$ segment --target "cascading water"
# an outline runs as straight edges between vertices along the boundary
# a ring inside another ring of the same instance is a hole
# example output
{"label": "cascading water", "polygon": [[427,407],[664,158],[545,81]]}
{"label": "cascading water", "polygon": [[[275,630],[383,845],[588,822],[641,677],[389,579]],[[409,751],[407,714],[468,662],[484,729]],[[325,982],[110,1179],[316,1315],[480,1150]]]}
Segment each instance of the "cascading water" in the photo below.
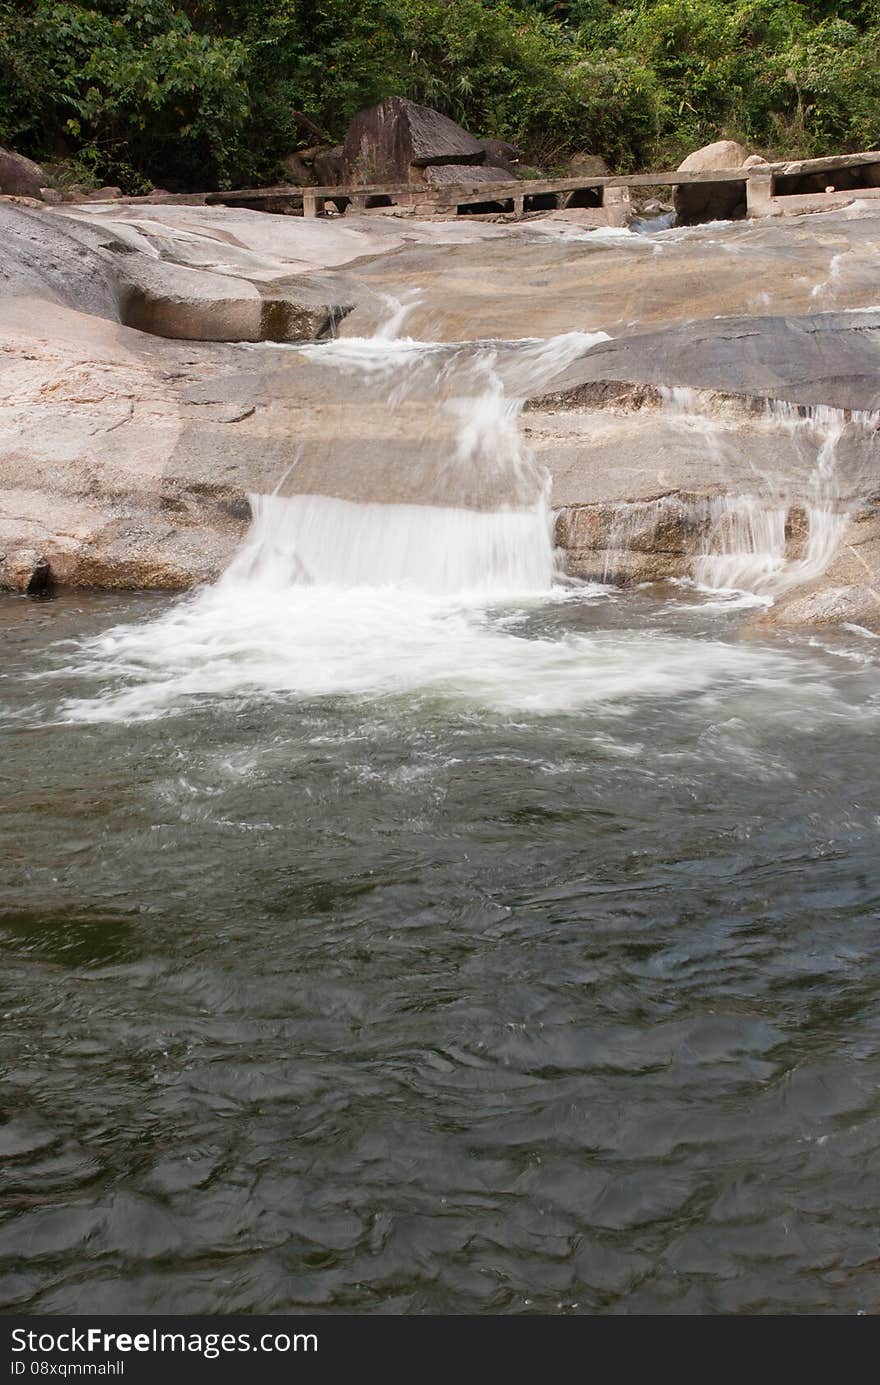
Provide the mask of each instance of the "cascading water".
{"label": "cascading water", "polygon": [[[402,325],[405,309],[397,307],[372,339],[342,339],[301,351],[329,372],[357,378],[384,392],[389,417],[413,399],[420,412],[405,419],[416,435],[398,468],[422,500],[422,504],[380,503],[303,491],[302,467],[290,472],[299,494],[250,497],[255,519],[244,548],[220,584],[227,590],[243,580],[259,584],[405,588],[445,596],[500,598],[549,591],[557,574],[547,480],[521,436],[518,420],[527,390],[540,387],[606,334],[569,333],[547,341],[445,346],[392,337],[389,332]],[[419,450],[440,439],[441,447],[421,456]],[[316,466],[312,475],[318,484],[327,483]],[[448,504],[462,497],[472,503]]]}
{"label": "cascading water", "polygon": [[[767,478],[763,494],[719,496],[710,501],[703,549],[693,565],[696,582],[708,588],[747,590],[771,598],[820,577],[831,562],[858,496],[857,478],[845,474],[840,464],[841,443],[847,431],[861,441],[867,454],[876,440],[880,414],[844,410],[825,406],[805,408],[778,401],[768,401],[765,409],[767,421],[790,437],[796,449],[813,461],[799,493]],[[799,553],[792,554],[792,535],[799,526],[805,532]]]}
{"label": "cascading water", "polygon": [[[377,336],[301,348],[308,359],[327,372],[329,393],[350,379],[386,400],[385,415],[417,430],[415,440],[392,458],[390,489],[415,489],[423,504],[363,501],[332,493],[333,438],[320,459],[299,459],[273,495],[252,496],[254,523],[236,559],[215,585],[180,601],[158,620],[114,629],[87,645],[85,669],[105,684],[101,698],[67,703],[71,719],[123,719],[156,716],[182,701],[228,695],[443,695],[493,708],[541,713],[712,686],[759,662],[771,681],[779,671],[775,655],[747,653],[730,643],[604,631],[523,638],[530,611],[576,597],[582,604],[604,599],[608,588],[566,583],[560,575],[546,475],[521,436],[518,419],[524,397],[541,389],[604,334],[569,333],[544,341],[439,344]],[[108,669],[119,677],[115,687],[107,688]]]}
{"label": "cascading water", "polygon": [[[610,588],[565,581],[555,546],[549,479],[519,430],[524,398],[535,395],[606,334],[570,332],[547,340],[435,343],[396,337],[410,305],[390,304],[391,316],[372,338],[344,338],[294,349],[326,376],[330,406],[322,448],[303,448],[273,495],[252,495],[253,525],[236,558],[216,585],[186,598],[155,622],[113,629],[88,647],[89,668],[106,682],[101,699],[68,703],[72,718],[154,716],[182,700],[232,694],[354,695],[441,694],[499,709],[550,712],[605,700],[635,700],[661,688],[694,691],[735,675],[744,662],[763,663],[772,678],[773,657],[702,639],[683,649],[683,641],[609,631],[522,638],[530,610],[575,598],[583,605],[606,597]],[[773,488],[699,502],[690,518],[704,538],[693,568],[703,588],[744,589],[766,599],[824,570],[848,514],[839,474],[840,443],[846,431],[875,429],[873,417],[768,405],[767,423],[792,439],[810,476],[805,510],[808,534],[802,555],[789,557],[786,546],[795,496]],[[611,523],[610,549],[680,522],[685,503],[668,499],[623,507]],[[691,391],[669,390],[666,405],[724,461],[718,440],[696,409]],[[360,407],[370,439],[361,456],[350,448],[351,418]],[[106,689],[107,668],[118,672],[122,686]],[[614,581],[614,563],[609,560],[604,580]]]}

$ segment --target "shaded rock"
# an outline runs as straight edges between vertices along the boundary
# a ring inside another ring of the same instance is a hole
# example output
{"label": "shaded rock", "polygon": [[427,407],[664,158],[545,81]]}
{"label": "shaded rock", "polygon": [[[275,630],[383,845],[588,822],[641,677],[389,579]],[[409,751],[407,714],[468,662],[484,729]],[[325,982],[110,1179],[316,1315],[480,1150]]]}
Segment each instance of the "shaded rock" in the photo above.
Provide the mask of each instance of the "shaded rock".
{"label": "shaded rock", "polygon": [[506,176],[511,180],[519,177],[518,163],[519,151],[516,147],[503,140],[489,138],[478,141],[484,150],[485,158],[485,165],[503,170]]}
{"label": "shaded rock", "polygon": [[315,182],[319,186],[340,186],[345,180],[345,163],[342,145],[320,148],[315,152],[313,166]]}
{"label": "shaded rock", "polygon": [[64,194],[56,188],[50,187],[45,187],[40,189],[40,196],[42,201],[49,205],[61,205],[64,201]]}
{"label": "shaded rock", "polygon": [[605,160],[600,156],[583,152],[579,152],[572,155],[568,161],[568,167],[569,175],[573,177],[580,176],[610,177],[611,172]]}
{"label": "shaded rock", "polygon": [[356,116],[349,127],[343,146],[345,180],[359,184],[424,181],[420,170],[426,167],[446,164],[471,165],[484,163],[486,156],[483,145],[449,118],[432,109],[395,95]]}
{"label": "shaded rock", "polygon": [[[730,218],[745,211],[745,184],[737,182],[720,182],[678,185],[674,190],[673,204],[680,222],[687,223]],[[747,150],[736,141],[720,140],[693,152],[678,167],[679,172],[701,172],[742,168],[747,157]]]}
{"label": "shaded rock", "polygon": [[280,165],[284,172],[285,180],[295,186],[311,186],[315,180],[312,170],[307,165],[299,153],[292,152],[280,159]]}
{"label": "shaded rock", "polygon": [[47,591],[51,585],[51,575],[49,563],[41,551],[25,545],[10,545],[9,550],[4,553],[2,539],[0,539],[0,589],[28,595],[39,595]]}
{"label": "shaded rock", "polygon": [[428,167],[424,170],[425,181],[431,186],[439,187],[463,184],[486,184],[499,183],[504,184],[516,179],[516,171],[509,172],[499,166],[446,164]]}
{"label": "shaded rock", "polygon": [[50,181],[42,167],[26,157],[6,148],[0,148],[0,193],[8,195],[26,196],[38,199],[42,197],[42,190]]}

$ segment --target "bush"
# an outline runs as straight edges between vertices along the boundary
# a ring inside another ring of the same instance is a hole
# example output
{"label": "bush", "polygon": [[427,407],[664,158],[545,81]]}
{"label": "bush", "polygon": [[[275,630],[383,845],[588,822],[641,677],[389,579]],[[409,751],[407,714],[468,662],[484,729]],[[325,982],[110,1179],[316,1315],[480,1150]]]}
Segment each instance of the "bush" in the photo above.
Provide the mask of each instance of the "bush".
{"label": "bush", "polygon": [[99,6],[35,2],[1,5],[0,138],[44,156],[71,154],[102,177],[137,189],[150,179],[173,185],[188,183],[197,173],[201,182],[220,183],[230,176],[236,160],[236,147],[250,114],[246,78],[247,50],[239,40],[197,33],[180,7],[167,0],[107,0]]}
{"label": "bush", "polygon": [[437,107],[476,132],[511,139],[531,160],[552,166],[577,149],[601,154],[620,170],[672,161],[706,141],[729,135],[782,156],[874,147],[880,142],[880,0],[104,0],[68,4],[46,0],[0,0],[0,139],[37,158],[70,158],[95,177],[136,191],[150,184],[204,188],[275,179],[280,157],[305,141],[340,140],[356,111],[396,92]]}

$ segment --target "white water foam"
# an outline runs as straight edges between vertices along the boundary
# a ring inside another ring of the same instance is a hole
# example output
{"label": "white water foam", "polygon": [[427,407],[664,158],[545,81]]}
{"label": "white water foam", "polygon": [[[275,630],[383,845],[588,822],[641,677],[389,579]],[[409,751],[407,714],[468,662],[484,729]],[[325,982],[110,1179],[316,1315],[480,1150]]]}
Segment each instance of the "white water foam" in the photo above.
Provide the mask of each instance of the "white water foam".
{"label": "white water foam", "polygon": [[[61,716],[76,722],[124,722],[216,705],[217,699],[353,697],[362,702],[404,698],[423,707],[539,718],[603,707],[626,717],[643,700],[727,696],[735,683],[776,709],[787,699],[797,703],[804,670],[784,653],[725,642],[630,630],[531,636],[521,626],[529,613],[567,596],[563,591],[494,606],[394,587],[276,585],[265,567],[260,575],[231,572],[220,584],[178,602],[161,618],[113,629],[79,649],[74,672],[93,678],[100,690],[96,697],[67,701]],[[602,588],[581,588],[575,595],[580,602],[607,600]],[[811,683],[809,701],[816,703],[817,687]]]}
{"label": "white water foam", "polygon": [[[800,447],[814,450],[815,460],[807,486],[801,494],[728,495],[710,502],[710,519],[705,552],[696,560],[694,574],[698,584],[715,589],[744,589],[775,597],[822,576],[834,557],[859,493],[852,476],[844,477],[840,467],[840,446],[846,430],[860,435],[866,457],[876,445],[880,414],[820,406],[806,407],[770,400],[765,411],[774,425],[787,431]],[[800,509],[807,534],[799,556],[789,555],[791,531]]]}
{"label": "white water foam", "polygon": [[544,498],[532,508],[490,512],[434,506],[357,503],[324,496],[309,495],[287,497],[251,496],[254,520],[244,546],[220,582],[221,595],[241,586],[281,590],[305,584],[328,589],[390,588],[454,597],[466,602],[548,593],[557,574],[557,557],[552,538],[552,516]]}
{"label": "white water foam", "polygon": [[776,652],[717,641],[626,630],[534,636],[527,628],[530,613],[549,602],[606,600],[608,589],[560,584],[547,487],[516,426],[523,396],[539,389],[602,335],[571,333],[547,342],[481,343],[449,347],[398,339],[342,340],[303,349],[333,372],[354,371],[384,390],[391,409],[410,392],[436,386],[441,414],[454,420],[454,450],[461,472],[504,476],[515,500],[529,491],[531,501],[488,510],[445,505],[366,504],[315,494],[253,497],[254,523],[242,549],[219,582],[174,604],[158,619],[114,629],[81,647],[76,672],[96,678],[99,696],[66,703],[64,716],[87,721],[140,719],[228,697],[415,697],[512,714],[545,715],[610,704],[623,716],[642,698],[707,696],[743,679],[754,696],[791,690],[799,675],[791,660]]}

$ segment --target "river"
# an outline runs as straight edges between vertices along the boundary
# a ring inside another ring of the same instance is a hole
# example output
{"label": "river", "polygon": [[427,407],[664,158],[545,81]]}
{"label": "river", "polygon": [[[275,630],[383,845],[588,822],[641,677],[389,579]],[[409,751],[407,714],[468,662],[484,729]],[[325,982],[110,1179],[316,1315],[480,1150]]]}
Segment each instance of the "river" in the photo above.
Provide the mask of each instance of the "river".
{"label": "river", "polygon": [[[878,1311],[875,1159],[880,1141],[880,1058],[878,640],[862,629],[774,634],[756,622],[785,557],[774,551],[749,588],[689,581],[625,589],[565,579],[553,548],[551,501],[515,427],[516,409],[495,376],[475,405],[443,399],[459,420],[450,487],[492,452],[516,492],[509,508],[370,504],[291,491],[256,499],[253,532],[220,583],[185,596],[67,593],[48,601],[0,599],[2,764],[3,1148],[0,1302],[26,1312],[841,1313]],[[340,343],[332,371],[366,348]],[[722,553],[724,582],[744,570]]]}

